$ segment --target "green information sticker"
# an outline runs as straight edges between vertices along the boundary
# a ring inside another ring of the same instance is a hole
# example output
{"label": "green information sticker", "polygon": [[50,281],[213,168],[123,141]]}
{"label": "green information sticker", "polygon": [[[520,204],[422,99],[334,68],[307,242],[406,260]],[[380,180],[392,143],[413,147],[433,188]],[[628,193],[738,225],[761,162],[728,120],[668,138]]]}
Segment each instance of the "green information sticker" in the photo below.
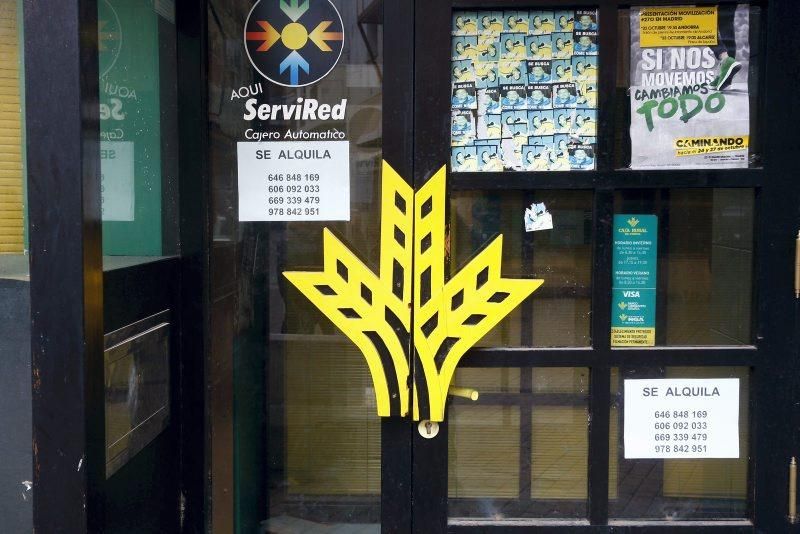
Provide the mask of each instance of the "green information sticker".
{"label": "green information sticker", "polygon": [[627,214],[614,215],[614,238],[613,261],[611,347],[654,346],[655,342],[657,259],[657,236],[658,220],[655,215]]}

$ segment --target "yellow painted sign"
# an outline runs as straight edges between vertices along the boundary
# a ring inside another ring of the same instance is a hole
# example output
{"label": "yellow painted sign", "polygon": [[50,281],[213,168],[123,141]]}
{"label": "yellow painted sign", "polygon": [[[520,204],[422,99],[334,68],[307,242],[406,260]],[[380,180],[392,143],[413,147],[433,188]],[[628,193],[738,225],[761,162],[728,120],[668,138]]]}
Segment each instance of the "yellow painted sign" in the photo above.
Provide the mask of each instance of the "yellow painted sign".
{"label": "yellow painted sign", "polygon": [[711,6],[694,7],[688,6],[674,6],[672,7],[660,7],[642,8],[640,16],[640,44],[641,48],[658,47],[717,46],[717,6]]}
{"label": "yellow painted sign", "polygon": [[676,156],[686,156],[700,154],[707,154],[717,152],[725,152],[748,149],[749,143],[749,136],[711,136],[713,137],[679,138],[674,140],[674,147],[676,151]]}
{"label": "yellow painted sign", "polygon": [[611,347],[655,346],[655,327],[643,328],[619,327],[612,327],[611,332]]}
{"label": "yellow painted sign", "polygon": [[324,229],[324,270],[320,272],[283,272],[286,277],[361,350],[367,362],[375,388],[378,416],[404,416],[411,413],[414,420],[443,421],[447,395],[458,363],[466,352],[542,284],[543,280],[502,278],[501,274],[502,236],[498,236],[459,272],[445,281],[445,192],[446,170],[443,166],[419,191],[415,191],[384,161],[381,209],[381,252],[379,273],[375,274],[328,230]]}

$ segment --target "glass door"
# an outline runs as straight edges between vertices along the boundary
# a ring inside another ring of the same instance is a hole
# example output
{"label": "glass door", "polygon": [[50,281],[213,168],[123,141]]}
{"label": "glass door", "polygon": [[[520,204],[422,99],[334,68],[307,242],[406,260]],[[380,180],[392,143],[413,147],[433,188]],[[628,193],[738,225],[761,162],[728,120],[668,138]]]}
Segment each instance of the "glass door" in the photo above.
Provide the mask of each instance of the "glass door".
{"label": "glass door", "polygon": [[[796,118],[789,94],[793,40],[787,2],[667,4],[646,0],[633,4],[601,0],[503,2],[493,0],[252,2],[208,2],[209,214],[206,391],[207,528],[215,532],[304,532],[320,529],[425,533],[544,528],[563,531],[662,530],[787,531],[790,459],[798,454],[792,429],[800,422],[791,409],[797,371],[792,262],[798,189],[785,156],[795,148],[779,128]],[[347,164],[338,159],[308,173],[300,159],[326,158],[320,142],[347,143]],[[340,186],[317,196],[317,178],[343,170]],[[297,171],[280,171],[286,142],[302,145],[288,152]],[[259,188],[242,186],[255,175]]]}
{"label": "glass door", "polygon": [[[210,214],[208,319],[210,344],[207,366],[207,529],[213,532],[306,532],[331,528],[343,532],[379,532],[382,510],[382,422],[377,413],[376,388],[362,352],[337,326],[357,311],[348,309],[329,316],[293,282],[288,273],[320,273],[328,266],[330,236],[336,236],[370,271],[379,269],[381,164],[387,150],[382,134],[387,98],[383,91],[396,69],[386,61],[384,20],[395,15],[399,2],[320,0],[283,2],[243,0],[207,3]],[[333,283],[314,291],[329,298],[340,286]],[[251,175],[260,187],[249,190],[242,184]],[[341,264],[334,271],[348,279],[347,267]],[[254,158],[243,163],[246,152]]]}
{"label": "glass door", "polygon": [[413,529],[417,532],[468,532],[535,528],[596,531],[685,528],[742,532],[790,530],[789,475],[796,444],[790,436],[796,418],[787,407],[796,381],[784,371],[795,366],[793,272],[796,185],[787,181],[771,118],[781,112],[775,100],[759,97],[783,78],[772,51],[786,5],[779,3],[590,2],[505,2],[416,2],[414,164],[415,189],[430,188],[438,169],[446,166],[445,281],[455,281],[503,235],[499,269],[509,279],[544,281],[463,355],[449,387],[445,415],[434,438],[420,428],[413,438]]}

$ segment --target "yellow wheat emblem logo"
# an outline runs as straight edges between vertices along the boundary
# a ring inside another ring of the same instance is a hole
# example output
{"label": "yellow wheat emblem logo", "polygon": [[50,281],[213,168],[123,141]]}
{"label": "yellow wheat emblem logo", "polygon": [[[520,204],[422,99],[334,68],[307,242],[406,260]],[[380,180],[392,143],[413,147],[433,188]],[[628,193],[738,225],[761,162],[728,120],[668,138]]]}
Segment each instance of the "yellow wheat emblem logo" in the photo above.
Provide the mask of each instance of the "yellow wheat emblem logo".
{"label": "yellow wheat emblem logo", "polygon": [[374,383],[378,414],[382,416],[404,416],[411,412],[414,420],[443,421],[447,394],[458,363],[467,351],[544,282],[543,280],[502,278],[501,273],[502,235],[497,237],[461,270],[446,282],[445,277],[445,166],[440,169],[417,193],[384,161],[381,214],[379,274],[375,274],[328,230],[324,230],[324,270],[320,272],[284,272],[285,276],[360,349],[365,358]]}

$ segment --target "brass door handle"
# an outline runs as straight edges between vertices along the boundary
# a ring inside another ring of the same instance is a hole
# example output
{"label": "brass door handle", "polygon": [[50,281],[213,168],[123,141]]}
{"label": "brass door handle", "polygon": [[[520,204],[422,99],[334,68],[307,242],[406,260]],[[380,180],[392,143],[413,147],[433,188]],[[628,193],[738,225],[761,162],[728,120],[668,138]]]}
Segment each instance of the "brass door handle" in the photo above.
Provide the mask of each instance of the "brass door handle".
{"label": "brass door handle", "polygon": [[451,386],[448,391],[449,395],[463,398],[468,399],[473,401],[477,401],[479,397],[479,392],[475,389],[463,387]]}

